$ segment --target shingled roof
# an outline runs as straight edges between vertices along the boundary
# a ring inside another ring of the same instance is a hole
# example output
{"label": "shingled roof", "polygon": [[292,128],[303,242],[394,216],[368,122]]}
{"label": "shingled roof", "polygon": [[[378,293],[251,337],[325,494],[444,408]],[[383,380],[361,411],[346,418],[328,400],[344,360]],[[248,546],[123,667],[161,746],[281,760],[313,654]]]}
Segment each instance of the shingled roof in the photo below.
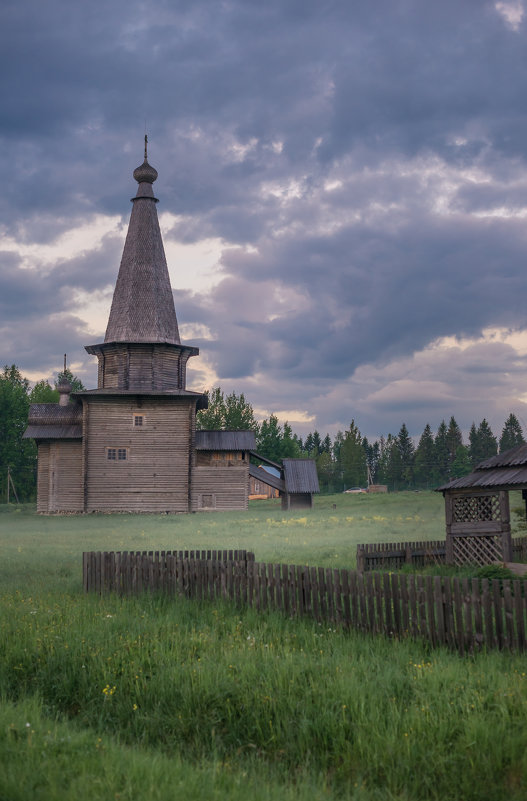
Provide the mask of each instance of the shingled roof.
{"label": "shingled roof", "polygon": [[311,459],[294,459],[286,458],[282,460],[283,462],[283,468],[286,492],[291,493],[317,493],[320,491],[316,467],[316,463]]}
{"label": "shingled roof", "polygon": [[152,186],[158,175],[157,171],[148,163],[145,138],[145,158],[143,164],[134,171],[134,178],[139,184],[136,197],[132,199],[133,207],[113,299],[104,342],[163,343],[179,345],[180,340],[173,297],[156,208],[157,200],[154,195]]}
{"label": "shingled roof", "polygon": [[436,491],[451,491],[459,489],[518,489],[527,488],[527,444],[522,444],[487,459],[478,464],[472,473],[455,479],[439,487]]}
{"label": "shingled roof", "polygon": [[63,406],[52,403],[31,404],[28,421],[28,425],[22,437],[28,439],[77,439],[82,438],[82,406],[78,404],[70,404]]}
{"label": "shingled roof", "polygon": [[202,430],[196,431],[195,446],[196,450],[219,451],[250,451],[254,450],[256,444],[254,432],[249,430],[239,430],[235,431],[219,430]]}

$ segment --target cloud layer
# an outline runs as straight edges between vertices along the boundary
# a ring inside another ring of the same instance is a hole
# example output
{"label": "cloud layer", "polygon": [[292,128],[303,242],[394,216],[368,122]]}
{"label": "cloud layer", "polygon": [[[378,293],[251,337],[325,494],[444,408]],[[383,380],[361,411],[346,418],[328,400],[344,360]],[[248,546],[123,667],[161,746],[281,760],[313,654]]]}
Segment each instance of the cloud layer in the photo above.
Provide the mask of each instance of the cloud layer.
{"label": "cloud layer", "polygon": [[[72,4],[64,0],[5,2],[0,11],[1,146],[10,173],[0,197],[0,357],[35,378],[59,369],[64,351],[87,384],[95,384],[95,367],[82,348],[103,335],[134,188],[131,172],[141,160],[145,120],[150,134],[150,159],[160,173],[156,188],[168,251],[195,254],[170,265],[179,322],[203,352],[191,371],[196,389],[217,381],[227,390],[243,391],[262,412],[287,410],[296,430],[336,431],[354,419],[369,437],[396,430],[404,419],[413,435],[453,413],[464,428],[486,416],[498,430],[510,409],[527,419],[526,322],[527,189],[526,26],[522,2],[380,0],[374,4],[309,1],[209,0]],[[204,254],[209,244],[219,256],[214,270]]]}

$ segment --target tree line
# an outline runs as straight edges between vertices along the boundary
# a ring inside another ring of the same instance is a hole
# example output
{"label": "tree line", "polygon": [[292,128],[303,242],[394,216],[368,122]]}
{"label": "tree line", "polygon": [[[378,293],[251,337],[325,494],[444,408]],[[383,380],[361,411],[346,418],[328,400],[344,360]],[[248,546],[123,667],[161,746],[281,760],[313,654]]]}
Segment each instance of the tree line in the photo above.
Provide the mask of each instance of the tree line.
{"label": "tree line", "polygon": [[[197,413],[197,427],[203,429],[243,430],[250,429],[255,432],[258,454],[278,464],[284,458],[306,457],[315,459],[322,493],[340,492],[353,486],[366,487],[368,483],[386,484],[390,490],[436,487],[455,477],[469,473],[474,466],[484,459],[524,442],[521,424],[512,412],[505,422],[498,441],[485,418],[478,425],[472,424],[467,443],[463,442],[462,433],[453,415],[448,425],[442,420],[435,434],[427,423],[416,447],[404,423],[396,435],[389,434],[371,442],[363,435],[353,419],[347,430],[338,432],[333,439],[327,434],[323,439],[316,429],[303,438],[294,433],[288,422],[281,424],[275,414],[262,421],[257,420],[252,406],[243,393],[226,395],[218,386],[207,392],[209,407]],[[71,383],[73,391],[85,389],[81,381],[68,370],[59,373],[52,387],[45,379],[32,386],[15,365],[5,367],[0,376],[0,504],[7,500],[8,471],[20,502],[31,501],[36,497],[36,447],[34,441],[22,439],[27,423],[30,403],[55,403],[59,401],[58,384],[64,377]]]}
{"label": "tree line", "polygon": [[281,459],[306,457],[315,459],[322,493],[340,492],[353,486],[364,487],[371,483],[386,484],[390,490],[435,488],[453,478],[468,474],[480,461],[525,442],[521,426],[516,416],[511,413],[504,424],[499,439],[492,431],[486,419],[471,425],[468,442],[464,442],[461,430],[453,415],[447,424],[443,419],[434,435],[430,424],[426,425],[416,447],[404,422],[397,434],[389,434],[371,442],[360,431],[353,419],[347,431],[339,431],[332,440],[328,433],[323,439],[316,429],[303,439],[295,434],[288,423],[280,424],[275,414],[261,422],[256,420],[252,406],[243,395],[226,395],[217,387],[209,392],[209,408],[198,413],[197,427],[212,429],[250,429],[255,430],[258,454],[279,464]]}

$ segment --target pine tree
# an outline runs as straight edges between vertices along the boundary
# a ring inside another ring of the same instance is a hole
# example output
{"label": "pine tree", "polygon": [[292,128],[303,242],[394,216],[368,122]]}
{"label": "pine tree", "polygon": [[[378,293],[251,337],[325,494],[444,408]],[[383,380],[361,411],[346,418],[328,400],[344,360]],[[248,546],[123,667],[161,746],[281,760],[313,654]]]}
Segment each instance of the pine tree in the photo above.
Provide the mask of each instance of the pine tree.
{"label": "pine tree", "polygon": [[319,433],[316,429],[312,434],[313,450],[315,451],[314,456],[318,456],[322,451],[322,445],[321,438]]}
{"label": "pine tree", "polygon": [[438,484],[442,484],[448,481],[450,476],[450,470],[449,451],[447,435],[447,426],[443,419],[438,428],[434,442],[434,446],[435,456],[434,483]]}
{"label": "pine tree", "polygon": [[308,455],[312,454],[313,450],[314,450],[313,435],[312,433],[309,433],[305,439],[304,444],[304,449],[303,447],[304,452]]}
{"label": "pine tree", "polygon": [[470,442],[470,458],[473,468],[482,461],[492,456],[497,454],[498,450],[497,440],[485,418],[484,417],[476,431],[475,424],[472,425],[469,436]]}
{"label": "pine tree", "polygon": [[401,459],[401,480],[404,486],[409,487],[413,484],[413,472],[415,449],[413,442],[409,434],[405,423],[403,423],[397,437],[397,443]]}
{"label": "pine tree", "polygon": [[447,432],[446,438],[449,455],[449,468],[456,458],[457,450],[459,446],[463,444],[462,439],[462,433],[454,417],[451,415]]}
{"label": "pine tree", "polygon": [[501,453],[514,447],[525,443],[521,426],[516,416],[511,412],[504,425],[499,442],[499,452]]}
{"label": "pine tree", "polygon": [[322,452],[328,453],[331,454],[332,450],[332,446],[331,439],[329,435],[330,434],[326,434],[321,446]]}
{"label": "pine tree", "polygon": [[435,457],[434,440],[430,425],[427,423],[420,438],[415,454],[414,465],[414,477],[416,485],[420,487],[429,487],[435,482]]}
{"label": "pine tree", "polygon": [[366,486],[367,482],[366,456],[362,447],[362,438],[359,430],[355,424],[353,419],[349,428],[344,434],[344,440],[340,449],[340,464],[343,474],[344,483],[346,487],[357,486]]}
{"label": "pine tree", "polygon": [[467,446],[459,445],[456,452],[456,456],[451,466],[451,478],[457,478],[469,474],[472,468],[469,449]]}
{"label": "pine tree", "polygon": [[403,472],[403,465],[401,457],[401,452],[399,447],[398,438],[388,435],[387,444],[386,482],[395,491],[401,489],[404,483]]}

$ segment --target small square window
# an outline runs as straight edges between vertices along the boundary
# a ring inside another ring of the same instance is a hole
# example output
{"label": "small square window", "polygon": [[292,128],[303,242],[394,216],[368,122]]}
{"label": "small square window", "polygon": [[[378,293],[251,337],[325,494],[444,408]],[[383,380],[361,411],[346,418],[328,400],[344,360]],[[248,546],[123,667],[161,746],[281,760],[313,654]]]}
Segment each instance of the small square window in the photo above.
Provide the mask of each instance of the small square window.
{"label": "small square window", "polygon": [[127,449],[125,448],[118,448],[117,451],[117,458],[120,462],[127,459]]}
{"label": "small square window", "polygon": [[134,427],[142,427],[144,424],[144,416],[142,415],[134,415]]}
{"label": "small square window", "polygon": [[108,448],[107,451],[107,459],[110,460],[116,460],[117,458],[117,449],[115,448]]}

